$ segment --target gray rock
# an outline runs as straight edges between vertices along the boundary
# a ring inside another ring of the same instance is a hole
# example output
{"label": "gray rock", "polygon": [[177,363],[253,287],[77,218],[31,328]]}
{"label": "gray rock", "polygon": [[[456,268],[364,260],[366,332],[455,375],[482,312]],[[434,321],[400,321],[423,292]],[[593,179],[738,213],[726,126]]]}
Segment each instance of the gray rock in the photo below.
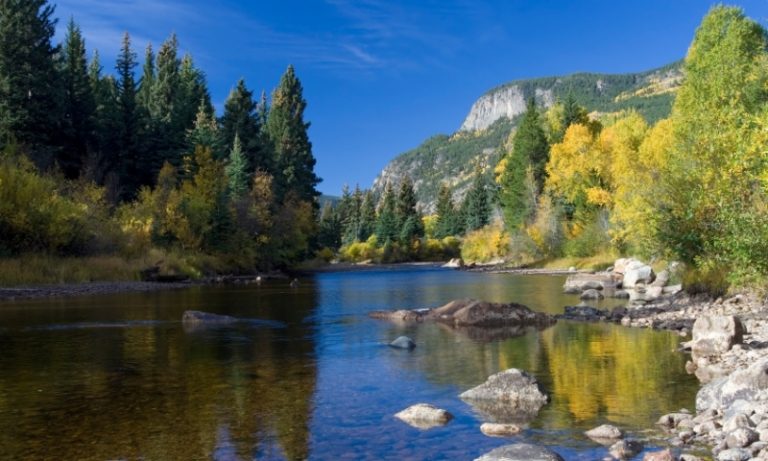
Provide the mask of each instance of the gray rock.
{"label": "gray rock", "polygon": [[519,443],[508,445],[497,448],[474,460],[476,461],[564,461],[564,459],[557,453],[545,447],[524,443]]}
{"label": "gray rock", "polygon": [[624,268],[622,284],[623,288],[633,288],[640,284],[649,285],[655,280],[655,274],[652,268],[648,265],[636,260],[633,260],[626,264]]}
{"label": "gray rock", "polygon": [[587,289],[581,294],[580,299],[585,300],[599,300],[604,299],[604,295],[599,291],[595,289]]}
{"label": "gray rock", "polygon": [[752,455],[750,451],[742,448],[733,448],[724,450],[717,454],[717,461],[747,461],[751,459]]}
{"label": "gray rock", "polygon": [[731,349],[732,345],[743,343],[744,327],[740,319],[735,316],[702,316],[697,318],[693,326],[693,337],[691,345],[692,356],[694,360],[701,357],[709,357],[721,355]]}
{"label": "gray rock", "polygon": [[541,390],[536,379],[524,371],[514,368],[491,375],[484,383],[461,394],[460,398],[472,405],[474,409],[483,414],[494,422],[501,423],[523,423],[529,421],[535,417],[539,410],[547,401],[547,397]]}
{"label": "gray rock", "polygon": [[585,432],[585,435],[591,439],[596,440],[600,443],[600,441],[621,439],[624,435],[623,431],[617,427],[609,424],[604,424],[599,426]]}
{"label": "gray rock", "polygon": [[726,437],[726,446],[729,448],[743,448],[749,446],[754,442],[758,441],[759,437],[758,433],[747,427],[741,427],[729,433]]}
{"label": "gray rock", "polygon": [[675,458],[670,449],[665,449],[665,450],[646,453],[643,458],[643,461],[675,461]]}
{"label": "gray rock", "polygon": [[564,285],[564,291],[567,293],[579,293],[589,289],[604,290],[602,289],[616,288],[617,283],[612,274],[608,273],[591,274],[577,273],[568,276]]}
{"label": "gray rock", "polygon": [[395,417],[414,427],[421,429],[428,429],[447,424],[454,416],[447,411],[425,403],[419,403],[411,406],[395,415]]}
{"label": "gray rock", "polygon": [[416,346],[415,342],[410,338],[406,336],[401,336],[390,342],[389,346],[394,348],[411,350],[415,348]]}
{"label": "gray rock", "polygon": [[754,398],[759,392],[768,388],[768,359],[763,359],[744,369],[735,371],[728,376],[711,382],[703,386],[696,395],[696,406],[698,411],[709,409],[727,408],[735,401],[741,399],[749,400]]}
{"label": "gray rock", "polygon": [[621,440],[610,446],[609,451],[612,456],[617,459],[623,460],[632,458],[641,452],[643,447],[641,442],[633,440]]}
{"label": "gray rock", "polygon": [[656,278],[650,286],[657,287],[665,287],[670,279],[670,272],[666,269],[659,272],[656,276]]}
{"label": "gray rock", "polygon": [[447,263],[442,266],[444,268],[463,268],[464,266],[464,261],[460,258],[453,258]]}
{"label": "gray rock", "polygon": [[704,461],[700,457],[690,454],[681,454],[679,458],[679,461]]}
{"label": "gray rock", "polygon": [[676,413],[670,413],[662,416],[656,423],[668,429],[674,429],[678,427],[682,421],[687,420],[692,420],[692,415],[685,413],[678,412]]}
{"label": "gray rock", "polygon": [[484,423],[480,427],[481,432],[485,435],[495,437],[506,437],[518,434],[522,430],[520,426],[515,424]]}

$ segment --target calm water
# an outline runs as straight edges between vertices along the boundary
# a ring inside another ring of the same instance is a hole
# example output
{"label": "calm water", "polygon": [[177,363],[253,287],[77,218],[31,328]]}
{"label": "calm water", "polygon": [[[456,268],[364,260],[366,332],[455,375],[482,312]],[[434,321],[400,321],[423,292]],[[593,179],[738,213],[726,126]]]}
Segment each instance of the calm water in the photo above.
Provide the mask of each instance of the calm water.
{"label": "calm water", "polygon": [[[455,331],[440,325],[400,326],[367,318],[367,311],[403,307],[434,307],[455,298],[472,297],[495,301],[516,301],[553,314],[578,301],[561,293],[563,277],[478,274],[421,268],[322,274],[303,280],[298,290],[289,288],[286,282],[234,287],[195,287],[182,291],[0,303],[0,459],[108,460],[113,459],[180,460],[208,459],[225,460],[451,460],[472,459],[511,440],[532,441],[551,446],[569,460],[598,460],[608,452],[580,435],[583,430],[611,421],[639,436],[663,413],[692,406],[697,383],[684,372],[684,355],[673,352],[680,339],[672,334],[606,325],[562,322],[546,330],[513,337],[502,332]],[[485,437],[477,429],[484,417],[457,397],[459,393],[484,381],[488,375],[513,366],[535,373],[552,399],[522,434],[509,440]],[[421,401],[451,410],[456,418],[445,427],[421,432],[393,418],[392,414]],[[249,322],[226,328],[185,331],[179,320],[187,308],[274,322]],[[383,345],[403,333],[413,337],[419,347],[411,352],[394,350]]]}

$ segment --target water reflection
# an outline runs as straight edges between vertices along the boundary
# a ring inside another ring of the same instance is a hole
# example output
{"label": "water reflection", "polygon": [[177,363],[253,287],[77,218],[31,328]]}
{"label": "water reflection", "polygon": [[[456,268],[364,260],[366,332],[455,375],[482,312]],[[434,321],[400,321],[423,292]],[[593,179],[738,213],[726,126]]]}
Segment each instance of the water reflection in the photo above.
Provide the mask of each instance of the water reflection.
{"label": "water reflection", "polygon": [[[31,302],[2,307],[3,323],[17,326],[0,337],[0,459],[253,459],[263,453],[280,452],[283,459],[298,460],[309,457],[309,420],[316,381],[314,325],[304,322],[317,306],[316,291],[312,285],[295,293],[279,287],[233,293],[227,290],[199,289],[150,296],[132,295],[70,300],[52,303]],[[244,325],[185,333],[180,322],[181,314],[187,308],[212,311],[246,318],[257,317],[284,321],[286,328]],[[65,325],[68,317],[75,328],[33,328],[20,325]],[[129,319],[142,317],[160,319],[150,326]],[[103,324],[111,328],[99,328],[107,318],[122,320]],[[122,322],[129,325],[125,328],[110,327]]]}

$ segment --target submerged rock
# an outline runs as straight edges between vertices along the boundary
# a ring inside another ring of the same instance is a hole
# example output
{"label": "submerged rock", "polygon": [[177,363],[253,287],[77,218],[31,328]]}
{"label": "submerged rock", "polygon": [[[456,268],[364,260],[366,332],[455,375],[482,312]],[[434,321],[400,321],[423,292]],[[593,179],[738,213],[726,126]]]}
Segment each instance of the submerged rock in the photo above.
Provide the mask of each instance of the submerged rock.
{"label": "submerged rock", "polygon": [[632,458],[641,452],[643,447],[641,442],[634,440],[621,440],[610,446],[609,451],[612,456],[617,459],[623,460]]}
{"label": "submerged rock", "polygon": [[454,416],[447,411],[425,403],[420,403],[411,406],[393,416],[412,426],[421,429],[429,429],[435,427],[442,426],[448,423]]}
{"label": "submerged rock", "polygon": [[532,376],[521,370],[512,368],[492,375],[482,384],[466,391],[459,396],[473,407],[473,408],[493,421],[499,423],[522,423],[532,420],[537,415],[539,410],[548,400],[547,396],[540,390],[537,380]]}
{"label": "submerged rock", "polygon": [[601,310],[585,304],[581,304],[576,306],[566,306],[564,309],[564,313],[556,317],[560,319],[586,321],[598,321],[604,319],[610,315],[607,311]]}
{"label": "submerged rock", "polygon": [[480,427],[481,432],[485,435],[495,437],[506,437],[518,434],[522,430],[520,426],[515,424],[484,423]]}
{"label": "submerged rock", "polygon": [[389,346],[394,348],[411,350],[415,348],[416,346],[415,342],[409,337],[405,336],[401,336],[390,342]]}
{"label": "submerged rock", "polygon": [[564,459],[557,453],[545,447],[526,443],[519,443],[508,445],[497,448],[474,460],[476,461],[564,461]]}
{"label": "submerged rock", "polygon": [[236,323],[239,320],[237,318],[226,315],[222,315],[204,312],[202,311],[186,310],[182,316],[182,322],[185,324],[218,324],[216,325]]}

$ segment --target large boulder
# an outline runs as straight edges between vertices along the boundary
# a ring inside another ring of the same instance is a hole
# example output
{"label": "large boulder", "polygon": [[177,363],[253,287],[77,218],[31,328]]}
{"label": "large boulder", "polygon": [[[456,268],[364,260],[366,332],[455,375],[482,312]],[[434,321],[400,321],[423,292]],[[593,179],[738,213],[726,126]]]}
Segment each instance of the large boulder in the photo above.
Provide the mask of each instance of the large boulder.
{"label": "large boulder", "polygon": [[490,327],[506,325],[515,326],[548,326],[556,321],[547,314],[532,311],[526,306],[515,303],[494,303],[469,299],[453,301],[443,306],[433,309],[426,314],[425,318],[447,323],[457,326],[473,326]]}
{"label": "large boulder", "polygon": [[624,289],[633,288],[640,284],[649,285],[655,280],[655,274],[652,268],[648,265],[637,260],[630,260],[623,268],[623,276],[622,285]]}
{"label": "large boulder", "polygon": [[610,445],[617,440],[623,438],[624,434],[622,430],[615,426],[608,424],[604,424],[585,432],[586,436],[595,441],[602,444]]}
{"label": "large boulder", "polygon": [[606,289],[614,289],[617,285],[617,281],[611,273],[589,274],[584,274],[581,273],[568,276],[564,285],[564,293],[577,294],[589,289],[603,290]]}
{"label": "large boulder", "polygon": [[419,403],[411,406],[395,414],[395,417],[414,427],[421,429],[428,429],[447,424],[454,416],[447,411],[425,403]]}
{"label": "large boulder", "polygon": [[735,316],[703,316],[698,318],[694,323],[692,332],[691,351],[693,359],[705,357],[718,356],[730,350],[733,345],[742,343],[745,329],[740,319]]}
{"label": "large boulder", "polygon": [[696,406],[698,413],[710,409],[723,411],[729,407],[738,400],[751,400],[760,392],[768,389],[768,359],[763,359],[744,369],[735,371],[728,376],[713,381],[703,386],[696,395]]}
{"label": "large boulder", "polygon": [[512,368],[492,375],[482,384],[466,391],[459,396],[471,405],[476,410],[495,423],[525,423],[535,418],[539,410],[548,400],[547,395],[542,392],[535,377],[522,370]]}
{"label": "large boulder", "polygon": [[545,447],[524,443],[519,443],[508,445],[497,448],[474,460],[476,461],[564,461],[564,459],[557,453]]}

